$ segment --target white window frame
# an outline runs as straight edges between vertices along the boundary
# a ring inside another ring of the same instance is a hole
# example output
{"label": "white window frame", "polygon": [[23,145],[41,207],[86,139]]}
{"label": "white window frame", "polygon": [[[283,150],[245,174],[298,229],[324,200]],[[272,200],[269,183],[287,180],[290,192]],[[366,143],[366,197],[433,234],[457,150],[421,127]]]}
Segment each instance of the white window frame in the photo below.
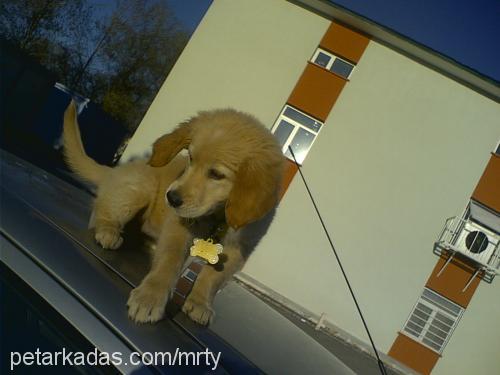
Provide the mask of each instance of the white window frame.
{"label": "white window frame", "polygon": [[[352,64],[352,63],[333,54],[321,48],[317,48],[310,61],[316,65],[327,70],[332,73],[344,79],[349,80],[353,73],[356,68],[356,65]],[[347,77],[344,77],[338,74],[333,72],[330,70],[333,64],[336,59],[338,59],[352,66],[353,67],[350,73]],[[320,53],[322,53],[329,56],[330,60],[326,66],[326,67],[323,66],[317,63],[316,62],[316,58],[317,59]]]}
{"label": "white window frame", "polygon": [[[278,128],[282,120],[284,120],[291,125],[295,127],[294,128],[286,140],[282,148],[282,151],[285,156],[292,161],[296,161],[290,156],[286,155],[289,146],[300,129],[303,129],[314,135],[314,139],[304,153],[302,158],[297,159],[297,163],[301,166],[310,150],[316,140],[319,133],[323,127],[324,123],[308,115],[294,107],[286,104],[283,108],[273,126],[270,131],[274,134]],[[308,127],[289,117],[284,114],[287,108],[294,110],[316,122],[321,124],[319,129],[320,130],[316,131]]]}
{"label": "white window frame", "polygon": [[[460,306],[441,295],[425,287],[424,290],[415,304],[400,333],[411,338],[424,346],[441,355],[443,351],[450,339],[464,312],[464,308]],[[453,321],[453,324],[447,334],[445,339],[439,350],[427,344],[423,341],[433,322],[436,317],[437,313],[442,314]],[[406,328],[412,317],[413,317],[419,303],[431,309],[430,315],[418,336],[415,332],[408,331],[407,329],[411,330],[411,328]],[[459,314],[454,315],[436,304],[427,300],[424,296],[425,291],[445,300],[459,309]]]}

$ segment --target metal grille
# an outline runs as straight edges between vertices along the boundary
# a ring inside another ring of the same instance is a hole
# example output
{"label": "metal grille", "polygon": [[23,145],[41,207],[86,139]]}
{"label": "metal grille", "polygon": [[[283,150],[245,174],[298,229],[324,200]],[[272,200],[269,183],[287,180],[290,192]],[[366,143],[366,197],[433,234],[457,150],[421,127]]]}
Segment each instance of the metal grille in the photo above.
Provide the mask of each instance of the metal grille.
{"label": "metal grille", "polygon": [[473,260],[478,270],[482,271],[479,275],[486,281],[491,283],[496,274],[500,274],[500,236],[482,224],[469,219],[469,210],[467,210],[463,218],[454,217],[447,219],[444,227],[434,245],[434,253],[438,255],[444,254],[448,256],[457,254],[468,259]]}
{"label": "metal grille", "polygon": [[441,353],[459,321],[463,313],[464,309],[429,289],[424,289],[412,312],[403,329],[404,333],[422,343],[436,352]]}

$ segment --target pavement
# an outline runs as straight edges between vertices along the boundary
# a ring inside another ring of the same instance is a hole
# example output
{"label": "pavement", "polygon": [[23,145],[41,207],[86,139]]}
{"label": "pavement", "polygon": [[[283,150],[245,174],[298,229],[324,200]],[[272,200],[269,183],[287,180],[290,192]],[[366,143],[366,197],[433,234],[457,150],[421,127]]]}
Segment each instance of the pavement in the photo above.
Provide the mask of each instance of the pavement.
{"label": "pavement", "polygon": [[[375,357],[353,344],[346,341],[339,337],[334,335],[323,329],[316,330],[314,323],[306,319],[300,315],[256,290],[245,283],[238,282],[278,312],[303,331],[342,361],[356,373],[363,375],[379,375],[383,373]],[[384,363],[385,374],[394,375],[408,374],[388,363]]]}

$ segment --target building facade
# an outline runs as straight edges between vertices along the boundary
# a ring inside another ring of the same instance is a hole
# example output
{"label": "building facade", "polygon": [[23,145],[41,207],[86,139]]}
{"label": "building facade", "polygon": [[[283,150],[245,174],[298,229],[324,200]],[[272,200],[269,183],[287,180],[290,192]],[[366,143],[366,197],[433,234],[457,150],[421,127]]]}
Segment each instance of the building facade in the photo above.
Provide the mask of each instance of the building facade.
{"label": "building facade", "polygon": [[[316,318],[325,313],[326,321],[344,335],[363,344],[368,340],[337,264],[289,150],[290,146],[314,195],[357,296],[369,327],[380,351],[419,371],[439,374],[496,373],[500,365],[500,328],[496,323],[500,310],[498,279],[489,284],[479,280],[480,274],[475,275],[467,290],[470,295],[465,306],[452,299],[460,316],[443,350],[430,347],[404,330],[415,309],[425,292],[445,294],[431,282],[447,260],[441,253],[434,255],[434,244],[447,217],[461,216],[483,173],[500,137],[500,94],[496,87],[429,52],[356,17],[319,2],[290,2],[283,0],[215,0],[166,80],[128,146],[122,160],[147,152],[154,140],[200,110],[229,107],[252,113],[275,133],[289,159],[285,188],[277,215],[268,233],[247,263],[240,277],[286,304]],[[400,340],[412,340],[429,352],[430,363],[420,368],[412,362]],[[451,261],[439,277],[453,270]],[[460,292],[469,281],[466,277],[465,284],[456,287]]]}

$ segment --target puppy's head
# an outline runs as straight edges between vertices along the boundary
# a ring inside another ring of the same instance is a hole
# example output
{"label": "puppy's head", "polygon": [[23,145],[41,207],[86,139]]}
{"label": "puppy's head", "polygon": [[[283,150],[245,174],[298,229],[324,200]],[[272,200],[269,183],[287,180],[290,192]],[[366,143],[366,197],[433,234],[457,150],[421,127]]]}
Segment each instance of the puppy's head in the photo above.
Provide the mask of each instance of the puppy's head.
{"label": "puppy's head", "polygon": [[183,174],[169,186],[166,193],[167,199],[178,215],[187,218],[194,218],[207,215],[224,207],[228,225],[237,229],[261,218],[276,205],[282,176],[284,158],[274,136],[252,116],[232,110],[218,110],[209,112],[202,112],[196,117],[181,125],[171,133],[159,138],[155,143],[149,164],[153,166],[162,166],[166,164],[183,149],[188,149],[188,164]]}

